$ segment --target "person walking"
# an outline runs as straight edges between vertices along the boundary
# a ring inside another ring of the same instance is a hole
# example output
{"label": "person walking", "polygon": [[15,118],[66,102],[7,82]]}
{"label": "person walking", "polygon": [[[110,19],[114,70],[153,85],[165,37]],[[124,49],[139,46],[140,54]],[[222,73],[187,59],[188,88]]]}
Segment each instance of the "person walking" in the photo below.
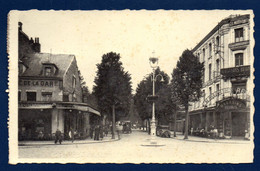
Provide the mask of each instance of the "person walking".
{"label": "person walking", "polygon": [[95,133],[94,137],[94,140],[99,140],[99,125],[97,125],[96,124],[95,129],[94,135]]}
{"label": "person walking", "polygon": [[58,129],[57,128],[55,135],[55,143],[56,145],[58,141],[61,145],[62,139],[61,131]]}
{"label": "person walking", "polygon": [[74,129],[72,127],[69,132],[69,136],[73,144],[74,140]]}

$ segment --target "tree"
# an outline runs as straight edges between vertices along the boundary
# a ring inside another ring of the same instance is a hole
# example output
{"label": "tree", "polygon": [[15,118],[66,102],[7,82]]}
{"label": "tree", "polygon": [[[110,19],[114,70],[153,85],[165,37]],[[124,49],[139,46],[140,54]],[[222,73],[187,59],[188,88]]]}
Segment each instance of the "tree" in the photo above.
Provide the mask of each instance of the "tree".
{"label": "tree", "polygon": [[185,135],[184,139],[188,139],[188,133],[189,115],[188,111],[189,103],[190,102],[198,100],[201,95],[202,81],[203,68],[204,69],[203,65],[204,64],[199,62],[199,58],[195,56],[194,55],[190,50],[185,50],[182,54],[177,63],[177,65],[172,74],[172,93],[177,99],[178,103],[184,106],[185,110]]}
{"label": "tree", "polygon": [[[171,112],[169,109],[170,101],[169,103],[170,95],[170,91],[168,86],[169,80],[169,79],[168,75],[164,72],[159,69],[161,68],[157,68],[155,72],[155,75],[161,74],[163,78],[163,82],[159,81],[159,75],[155,83],[155,92],[159,97],[157,101],[156,102],[156,118],[157,118],[159,122],[164,122]],[[143,121],[146,119],[150,119],[152,116],[152,108],[151,103],[147,101],[147,97],[152,94],[152,79],[151,81],[152,74],[148,76],[138,84],[134,98],[134,103],[136,107],[136,109],[140,117]]]}
{"label": "tree", "polygon": [[110,120],[112,120],[112,108],[115,108],[116,114],[116,120],[118,120],[122,117],[128,115],[130,104],[132,87],[131,89],[131,77],[129,73],[124,71],[124,69],[120,60],[120,55],[113,52],[102,55],[102,60],[100,64],[97,64],[98,71],[94,82],[95,84],[93,88],[93,93],[97,99],[98,108],[101,112],[101,116],[107,115]]}

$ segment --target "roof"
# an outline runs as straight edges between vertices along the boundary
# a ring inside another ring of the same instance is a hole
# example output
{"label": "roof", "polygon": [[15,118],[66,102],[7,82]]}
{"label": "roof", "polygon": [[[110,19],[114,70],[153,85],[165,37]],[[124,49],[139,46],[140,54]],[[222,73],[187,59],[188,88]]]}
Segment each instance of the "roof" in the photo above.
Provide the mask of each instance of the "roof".
{"label": "roof", "polygon": [[27,54],[22,60],[25,65],[28,66],[27,70],[22,74],[19,76],[25,76],[29,77],[33,76],[42,77],[47,77],[43,75],[43,64],[45,63],[52,64],[56,65],[58,69],[54,76],[52,77],[62,78],[66,72],[68,68],[71,64],[75,57],[74,55],[60,54],[40,53],[35,53],[31,54]]}
{"label": "roof", "polygon": [[225,24],[227,24],[235,20],[243,19],[248,18],[251,16],[248,14],[244,15],[239,15],[234,17],[233,15],[229,16],[229,17],[224,19],[219,23],[199,42],[192,50],[192,52],[194,52],[207,40],[218,30]]}

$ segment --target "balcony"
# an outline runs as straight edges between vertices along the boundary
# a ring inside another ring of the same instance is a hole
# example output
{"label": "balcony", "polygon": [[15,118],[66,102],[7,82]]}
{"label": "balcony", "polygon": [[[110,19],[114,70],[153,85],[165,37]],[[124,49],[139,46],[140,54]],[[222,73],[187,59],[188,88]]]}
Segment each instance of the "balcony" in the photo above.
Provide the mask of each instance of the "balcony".
{"label": "balcony", "polygon": [[250,65],[245,65],[247,66],[240,66],[236,67],[228,68],[221,69],[220,74],[223,75],[223,76],[225,79],[237,77],[249,77],[250,75]]}
{"label": "balcony", "polygon": [[249,40],[245,40],[243,41],[239,41],[232,43],[229,44],[229,48],[233,51],[238,50],[242,50],[246,49],[249,44]]}
{"label": "balcony", "polygon": [[232,88],[223,88],[222,90],[216,91],[204,99],[202,97],[201,100],[190,104],[190,106],[189,110],[191,111],[196,110],[203,109],[207,107],[212,107],[216,106],[216,103],[221,100],[231,97],[239,99],[246,100],[247,101],[247,105],[250,105],[250,97],[249,93],[245,90],[237,91],[235,94]]}
{"label": "balcony", "polygon": [[213,71],[213,78],[209,80],[208,81],[203,83],[202,86],[203,88],[207,86],[209,86],[214,83],[219,82],[221,78],[221,75],[219,71]]}

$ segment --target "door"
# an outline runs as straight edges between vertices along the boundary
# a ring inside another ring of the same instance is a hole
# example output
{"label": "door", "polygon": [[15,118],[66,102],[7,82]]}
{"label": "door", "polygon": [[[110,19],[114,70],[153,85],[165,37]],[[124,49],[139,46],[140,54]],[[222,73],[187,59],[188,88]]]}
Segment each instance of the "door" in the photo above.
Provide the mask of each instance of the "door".
{"label": "door", "polygon": [[246,117],[246,113],[240,112],[233,112],[232,115],[232,135],[235,136],[244,136],[245,134]]}

